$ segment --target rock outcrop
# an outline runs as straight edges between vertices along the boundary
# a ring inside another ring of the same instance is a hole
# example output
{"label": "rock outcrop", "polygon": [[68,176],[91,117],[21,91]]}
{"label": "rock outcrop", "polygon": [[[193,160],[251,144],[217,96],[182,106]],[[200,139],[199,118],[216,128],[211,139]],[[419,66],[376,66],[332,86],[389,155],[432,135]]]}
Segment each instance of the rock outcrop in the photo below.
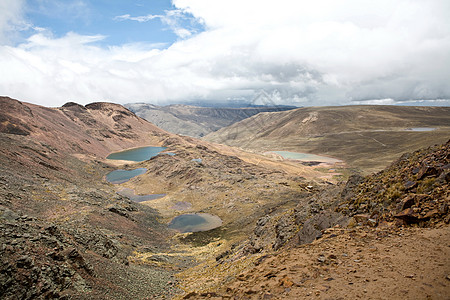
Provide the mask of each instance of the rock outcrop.
{"label": "rock outcrop", "polygon": [[401,225],[417,224],[421,226],[432,226],[442,222],[448,224],[450,220],[449,208],[450,202],[450,141],[443,145],[436,146],[403,155],[389,167],[382,171],[359,180],[345,189],[341,195],[345,203],[340,205],[338,210],[350,216],[356,216],[355,222],[367,222],[371,219],[379,223],[388,222],[394,222]]}

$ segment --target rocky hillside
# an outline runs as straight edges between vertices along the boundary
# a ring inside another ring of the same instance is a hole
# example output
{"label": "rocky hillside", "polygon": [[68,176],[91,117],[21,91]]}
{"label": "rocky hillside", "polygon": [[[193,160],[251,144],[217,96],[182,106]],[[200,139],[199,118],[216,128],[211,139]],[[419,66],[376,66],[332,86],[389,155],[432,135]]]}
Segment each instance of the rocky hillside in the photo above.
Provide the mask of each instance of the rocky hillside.
{"label": "rocky hillside", "polygon": [[[307,192],[309,181],[296,175],[318,173],[306,166],[291,166],[287,173],[283,166],[247,153],[168,133],[158,128],[119,105],[107,103],[95,103],[83,106],[71,102],[59,108],[46,108],[3,97],[0,102],[0,242],[0,298],[5,299],[61,298],[66,299],[125,299],[169,297],[179,291],[174,274],[221,252],[223,248],[246,237],[254,221],[275,208],[292,206],[293,201]],[[160,155],[150,160],[120,167],[126,169],[146,166],[148,173],[119,186],[106,183],[104,175],[118,167],[104,158],[112,151],[144,145],[165,146],[173,155]],[[224,227],[202,233],[180,235],[166,226],[172,217],[186,212],[215,213],[223,219]],[[142,204],[136,203],[116,193],[122,188],[128,187],[140,194],[165,193],[167,197]]]}
{"label": "rocky hillside", "polygon": [[150,104],[140,103],[132,103],[124,105],[129,109],[141,117],[151,122],[161,128],[170,132],[187,136],[196,137],[202,137],[209,133],[255,115],[261,112],[266,112],[283,111],[293,109],[294,107],[285,106],[265,107],[248,107],[238,108],[216,107],[202,107],[186,105],[178,105],[158,106]]}
{"label": "rocky hillside", "polygon": [[399,225],[417,224],[421,226],[430,226],[443,222],[448,224],[450,220],[449,208],[450,202],[450,140],[446,144],[432,147],[404,155],[389,167],[381,172],[362,178],[357,176],[353,177],[341,195],[344,203],[339,206],[338,210],[349,215],[356,215],[357,221],[371,223],[395,222]]}
{"label": "rocky hillside", "polygon": [[102,180],[103,176],[113,168],[100,160],[113,150],[152,143],[160,143],[170,135],[118,105],[102,103],[94,103],[85,107],[70,102],[61,108],[46,108],[21,102],[8,98],[0,98],[0,242],[0,299],[18,299],[54,298],[71,299],[86,295],[93,299],[133,298],[137,295],[150,297],[170,293],[173,270],[166,269],[151,265],[129,264],[129,258],[136,250],[145,249],[161,252],[168,250],[167,227],[159,222],[157,211],[135,203],[117,194],[114,188]]}
{"label": "rocky hillside", "polygon": [[[448,287],[448,228],[448,144],[404,156],[385,171],[366,177],[353,176],[346,185],[336,185],[334,166],[318,167],[282,160],[221,145],[165,132],[119,105],[97,102],[85,106],[69,103],[60,108],[46,108],[7,98],[0,98],[0,299],[60,298],[65,299],[130,299],[218,297],[296,299],[314,295],[338,298],[349,294],[353,298],[384,289],[390,290],[385,298],[407,298],[412,295],[439,299]],[[167,227],[171,219],[186,213],[209,213],[221,218],[222,226],[212,230],[192,233],[179,233]],[[165,146],[165,152],[145,161],[136,163],[112,162],[104,158],[112,151],[144,145]],[[105,182],[105,174],[119,167],[123,169],[147,168],[147,172],[120,185]],[[117,193],[130,188],[135,195],[166,194],[163,198],[137,203]],[[418,255],[427,248],[431,249],[426,254]],[[400,253],[411,253],[400,258]],[[428,233],[423,227],[432,228]]]}
{"label": "rocky hillside", "polygon": [[72,152],[104,156],[113,151],[133,147],[159,143],[163,136],[168,134],[154,125],[140,118],[120,105],[109,103],[94,103],[83,106],[73,103],[67,103],[61,108],[49,108],[18,101],[7,97],[0,97],[0,132],[10,134],[26,136],[44,143],[57,149]]}
{"label": "rocky hillside", "polygon": [[191,290],[184,299],[194,299],[215,297],[222,300],[231,297],[246,299],[302,299],[308,296],[322,298],[413,299],[420,298],[444,299],[448,297],[450,275],[450,212],[449,173],[450,141],[443,145],[432,147],[404,155],[383,171],[366,177],[354,176],[343,186],[329,188],[319,188],[317,192],[305,197],[309,201],[303,202],[292,209],[279,210],[260,218],[248,240],[227,250],[210,262],[208,272],[203,272],[204,268],[187,272],[183,275],[196,280],[186,280],[186,289]]}
{"label": "rocky hillside", "polygon": [[383,169],[403,153],[438,143],[444,143],[450,135],[450,107],[415,107],[393,106],[343,106],[341,107],[317,107],[303,108],[282,112],[262,113],[205,136],[205,140],[258,151],[265,151],[282,150],[327,155],[343,160],[353,167],[359,168],[365,174]]}

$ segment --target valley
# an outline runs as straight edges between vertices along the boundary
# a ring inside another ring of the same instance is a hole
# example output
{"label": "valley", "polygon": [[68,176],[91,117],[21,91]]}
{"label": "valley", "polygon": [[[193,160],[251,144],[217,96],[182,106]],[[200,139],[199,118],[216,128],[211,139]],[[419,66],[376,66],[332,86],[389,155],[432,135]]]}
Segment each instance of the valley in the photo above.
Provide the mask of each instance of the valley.
{"label": "valley", "polygon": [[[444,299],[449,289],[449,169],[449,108],[374,107],[304,108],[282,112],[263,112],[206,136],[203,140],[166,132],[119,105],[108,103],[94,103],[84,106],[69,102],[61,108],[45,108],[2,96],[0,100],[0,163],[1,289],[3,298],[128,299],[172,298],[177,299],[294,299],[305,297],[362,297],[388,285],[388,293],[377,298],[423,298]],[[419,291],[413,287],[416,282],[437,286]],[[401,254],[411,250],[417,260],[413,262]],[[386,277],[398,279],[398,289],[390,285]],[[424,265],[423,269],[413,271],[412,263]],[[371,268],[378,268],[377,280],[370,273]],[[379,255],[370,265],[364,259]],[[433,248],[426,256],[419,256],[428,247]],[[137,157],[140,150],[146,150],[143,157]],[[346,285],[354,288],[350,295]],[[389,270],[383,264],[390,261]]]}
{"label": "valley", "polygon": [[144,103],[131,103],[124,106],[140,117],[167,131],[177,134],[199,138],[217,130],[262,112],[273,112],[293,109],[296,107],[290,106],[259,106],[237,107],[205,107],[189,105],[176,105],[160,106]]}

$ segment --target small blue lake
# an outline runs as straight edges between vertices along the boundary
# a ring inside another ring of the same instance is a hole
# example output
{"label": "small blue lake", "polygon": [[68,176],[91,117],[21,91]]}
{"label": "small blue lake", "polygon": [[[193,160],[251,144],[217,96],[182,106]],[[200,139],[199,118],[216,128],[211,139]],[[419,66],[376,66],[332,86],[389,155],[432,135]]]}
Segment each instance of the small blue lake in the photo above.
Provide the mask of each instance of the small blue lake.
{"label": "small blue lake", "polygon": [[163,151],[167,148],[165,147],[143,147],[139,148],[135,148],[119,152],[112,153],[106,157],[107,159],[116,160],[124,160],[138,162],[144,161],[149,159],[157,155],[162,151]]}
{"label": "small blue lake", "polygon": [[125,188],[116,193],[118,193],[118,194],[128,198],[133,201],[136,202],[141,202],[158,199],[163,197],[167,195],[165,194],[154,194],[140,195],[136,195],[133,189]]}
{"label": "small blue lake", "polygon": [[222,226],[222,220],[218,217],[210,214],[204,213],[196,213],[194,214],[184,214],[176,217],[169,223],[168,227],[176,230],[182,233],[193,232],[206,231]]}
{"label": "small blue lake", "polygon": [[120,184],[128,181],[132,178],[143,174],[146,173],[147,169],[145,168],[137,168],[139,169],[129,170],[120,170],[122,169],[116,170],[111,172],[106,175],[106,180],[111,183],[114,184]]}
{"label": "small blue lake", "polygon": [[428,131],[432,131],[436,130],[436,128],[426,127],[414,127],[412,128],[407,128],[406,131],[424,132]]}
{"label": "small blue lake", "polygon": [[314,161],[332,163],[340,162],[340,160],[328,157],[313,154],[296,152],[284,151],[270,151],[272,152],[279,155],[285,159],[299,160],[302,161]]}

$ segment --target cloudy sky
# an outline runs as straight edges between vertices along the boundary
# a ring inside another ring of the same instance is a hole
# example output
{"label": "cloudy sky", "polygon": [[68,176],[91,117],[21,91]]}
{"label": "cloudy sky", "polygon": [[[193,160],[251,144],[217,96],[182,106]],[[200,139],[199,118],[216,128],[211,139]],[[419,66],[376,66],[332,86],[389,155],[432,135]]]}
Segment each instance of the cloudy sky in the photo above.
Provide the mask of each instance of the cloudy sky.
{"label": "cloudy sky", "polygon": [[59,106],[71,100],[83,104],[96,101],[108,101],[120,103],[143,102],[158,104],[177,103],[196,100],[209,101],[228,101],[261,99],[258,95],[267,95],[272,103],[304,106],[373,103],[386,104],[450,105],[450,0],[306,0],[106,0],[0,0],[0,94],[28,102],[49,106]]}

